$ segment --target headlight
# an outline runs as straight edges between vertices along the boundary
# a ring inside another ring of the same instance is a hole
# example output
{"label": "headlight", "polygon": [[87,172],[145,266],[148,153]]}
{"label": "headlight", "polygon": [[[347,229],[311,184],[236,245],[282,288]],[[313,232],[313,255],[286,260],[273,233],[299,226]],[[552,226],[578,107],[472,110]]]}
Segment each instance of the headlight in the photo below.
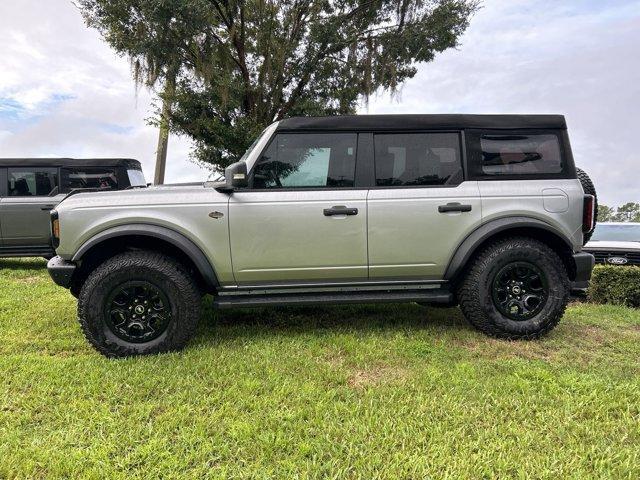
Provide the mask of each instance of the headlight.
{"label": "headlight", "polygon": [[60,241],[60,231],[58,213],[55,209],[50,212],[51,220],[51,229],[52,243],[54,248],[58,248]]}

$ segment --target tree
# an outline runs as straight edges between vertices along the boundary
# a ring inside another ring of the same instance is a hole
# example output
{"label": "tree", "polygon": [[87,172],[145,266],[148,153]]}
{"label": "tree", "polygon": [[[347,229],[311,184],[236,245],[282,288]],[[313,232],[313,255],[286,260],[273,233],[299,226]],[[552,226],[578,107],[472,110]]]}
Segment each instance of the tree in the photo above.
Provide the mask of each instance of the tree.
{"label": "tree", "polygon": [[597,217],[599,222],[609,222],[614,220],[612,220],[614,213],[615,215],[615,209],[599,203],[598,208],[598,215]]}
{"label": "tree", "polygon": [[184,50],[187,44],[191,19],[189,9],[189,2],[160,0],[78,0],[78,5],[88,26],[95,27],[118,54],[127,56],[131,63],[134,80],[137,87],[144,85],[149,88],[159,87],[162,106],[154,123],[159,127],[159,133],[154,183],[162,184],[164,180],[170,125],[170,115],[175,95],[176,82],[183,68]]}
{"label": "tree", "polygon": [[[116,49],[131,56],[131,37],[140,38],[135,25],[143,24],[153,39],[167,35],[172,39],[167,52],[179,52],[180,67],[172,99],[172,108],[167,113],[171,130],[193,138],[195,159],[215,164],[220,169],[237,159],[264,127],[276,120],[295,115],[355,114],[357,103],[379,90],[395,93],[403,82],[417,73],[416,64],[432,61],[437,53],[456,46],[478,6],[478,0],[117,0],[82,0],[91,25],[98,26],[109,43],[114,46],[113,38],[123,39]],[[176,10],[171,21],[156,22],[156,10],[141,7],[147,3]],[[153,41],[139,52],[144,56],[150,48],[155,60],[157,41]]]}
{"label": "tree", "polygon": [[614,216],[612,217],[612,221],[623,222],[640,222],[640,203],[629,202],[618,207]]}

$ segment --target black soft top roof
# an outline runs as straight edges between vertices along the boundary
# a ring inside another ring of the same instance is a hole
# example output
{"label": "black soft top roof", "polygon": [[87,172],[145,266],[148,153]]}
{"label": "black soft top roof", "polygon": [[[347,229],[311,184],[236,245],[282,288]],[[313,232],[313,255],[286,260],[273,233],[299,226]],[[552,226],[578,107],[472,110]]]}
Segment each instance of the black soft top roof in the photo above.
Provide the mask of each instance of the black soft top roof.
{"label": "black soft top roof", "polygon": [[134,159],[114,158],[106,158],[102,159],[96,158],[87,159],[65,158],[0,158],[0,167],[92,167],[125,167],[129,168],[140,169],[141,165],[139,161]]}
{"label": "black soft top roof", "polygon": [[465,129],[481,128],[486,129],[567,129],[564,115],[492,115],[454,114],[391,114],[389,115],[362,115],[315,117],[294,117],[282,120],[278,125],[277,130],[376,130]]}

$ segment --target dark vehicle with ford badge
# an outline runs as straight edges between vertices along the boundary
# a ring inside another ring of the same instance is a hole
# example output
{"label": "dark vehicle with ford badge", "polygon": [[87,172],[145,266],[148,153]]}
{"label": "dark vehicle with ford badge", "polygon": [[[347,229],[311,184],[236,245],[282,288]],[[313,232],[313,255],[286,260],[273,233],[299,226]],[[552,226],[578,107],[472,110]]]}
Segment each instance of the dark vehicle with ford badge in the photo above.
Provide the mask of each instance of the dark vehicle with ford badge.
{"label": "dark vehicle with ford badge", "polygon": [[0,160],[0,257],[15,257],[36,256],[51,257],[55,255],[51,239],[49,212],[72,192],[85,191],[118,190],[147,185],[139,161],[130,159],[82,159],[60,158],[14,158]]}
{"label": "dark vehicle with ford badge", "polygon": [[584,247],[584,251],[588,252],[594,255],[596,263],[608,265],[631,265],[640,266],[640,223],[634,222],[609,222],[598,224],[590,240]]}

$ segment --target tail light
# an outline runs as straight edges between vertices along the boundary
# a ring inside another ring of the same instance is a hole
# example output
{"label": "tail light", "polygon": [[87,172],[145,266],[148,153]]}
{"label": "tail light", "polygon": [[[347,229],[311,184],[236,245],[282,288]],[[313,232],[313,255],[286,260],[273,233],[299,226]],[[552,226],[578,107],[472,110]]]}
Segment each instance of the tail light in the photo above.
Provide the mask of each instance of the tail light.
{"label": "tail light", "polygon": [[55,209],[50,212],[51,224],[51,228],[52,244],[54,248],[58,248],[60,241],[60,233],[58,213]]}
{"label": "tail light", "polygon": [[583,210],[583,216],[582,231],[585,233],[591,232],[595,226],[594,222],[595,216],[595,199],[593,195],[584,195]]}

